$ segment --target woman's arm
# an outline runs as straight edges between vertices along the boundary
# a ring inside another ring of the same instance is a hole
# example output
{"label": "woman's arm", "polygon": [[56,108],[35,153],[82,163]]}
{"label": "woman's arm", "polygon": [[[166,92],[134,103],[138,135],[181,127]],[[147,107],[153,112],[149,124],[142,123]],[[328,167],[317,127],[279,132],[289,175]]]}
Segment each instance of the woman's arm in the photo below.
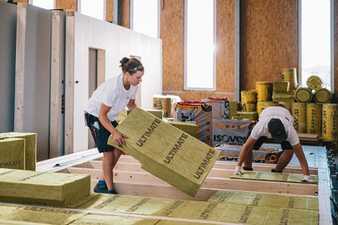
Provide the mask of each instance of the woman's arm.
{"label": "woman's arm", "polygon": [[99,118],[99,120],[102,125],[106,129],[110,132],[114,141],[115,142],[119,145],[121,145],[125,143],[124,136],[116,129],[115,129],[111,123],[111,121],[109,120],[107,115],[111,108],[111,107],[108,106],[102,103],[100,107]]}

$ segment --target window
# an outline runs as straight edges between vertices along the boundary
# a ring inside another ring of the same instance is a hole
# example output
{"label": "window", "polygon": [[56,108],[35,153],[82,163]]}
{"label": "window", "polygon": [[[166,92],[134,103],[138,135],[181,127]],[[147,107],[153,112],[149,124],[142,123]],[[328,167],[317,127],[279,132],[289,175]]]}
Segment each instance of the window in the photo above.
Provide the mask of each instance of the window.
{"label": "window", "polygon": [[105,0],[94,0],[96,1],[90,0],[79,0],[79,9],[80,13],[81,13],[88,16],[102,20],[105,20]]}
{"label": "window", "polygon": [[31,4],[38,7],[46,9],[54,9],[55,7],[54,8],[55,1],[53,0],[31,0]]}
{"label": "window", "polygon": [[215,89],[215,0],[186,0],[185,3],[185,89]]}
{"label": "window", "polygon": [[132,3],[132,28],[134,31],[142,33],[152,37],[158,38],[159,36],[159,0],[133,0]]}
{"label": "window", "polygon": [[332,38],[331,23],[331,0],[302,0],[301,3],[301,70],[301,77],[302,85],[306,85],[307,78],[312,74],[319,75],[325,87],[331,89],[331,75],[333,71],[331,71],[331,42]]}

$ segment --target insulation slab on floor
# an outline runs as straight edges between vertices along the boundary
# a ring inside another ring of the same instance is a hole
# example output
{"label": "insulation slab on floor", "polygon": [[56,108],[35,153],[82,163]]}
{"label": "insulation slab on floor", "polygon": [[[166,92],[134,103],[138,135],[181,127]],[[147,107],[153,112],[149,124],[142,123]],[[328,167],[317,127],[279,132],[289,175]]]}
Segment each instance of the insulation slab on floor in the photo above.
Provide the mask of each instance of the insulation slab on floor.
{"label": "insulation slab on floor", "polygon": [[[277,225],[284,224],[283,221],[288,221],[287,225],[305,225],[309,224],[318,225],[318,210],[312,210],[296,208],[285,208],[283,204],[278,208],[276,200],[273,205],[263,202],[268,199],[262,199],[259,205],[238,204],[233,202],[227,202],[178,200],[157,198],[153,198],[137,196],[129,196],[117,195],[113,196],[105,195],[98,195],[81,207],[89,211],[95,210],[104,213],[113,213],[132,214],[148,216],[156,216],[192,220],[204,220],[205,222],[214,221],[224,223],[233,223],[261,225]],[[271,199],[279,195],[270,195]]]}
{"label": "insulation slab on floor", "polygon": [[31,170],[35,171],[36,167],[37,155],[37,134],[35,133],[7,132],[9,133],[0,133],[0,139],[13,138],[21,138],[25,139],[25,150],[24,148],[25,156],[25,169],[27,170]]}
{"label": "insulation slab on floor", "polygon": [[26,170],[4,169],[0,169],[0,201],[13,202],[17,203],[38,204],[54,206],[69,206],[78,204],[90,195],[90,176],[88,175],[71,174],[61,173],[39,173]]}
{"label": "insulation slab on floor", "polygon": [[[278,173],[268,172],[247,171],[242,174],[244,175],[234,175],[230,176],[231,179],[235,179],[254,180],[270,181],[279,182],[300,183],[304,183],[302,180],[304,176],[305,175],[299,174]],[[310,183],[318,183],[318,177],[315,175],[311,175],[311,182],[307,182]]]}
{"label": "insulation slab on floor", "polygon": [[8,138],[6,139],[0,139],[0,168],[21,169],[25,169],[25,139],[21,138]]}
{"label": "insulation slab on floor", "polygon": [[197,192],[215,163],[218,157],[219,152],[213,148],[175,127],[140,109],[138,107],[129,113],[127,117],[117,128],[120,132],[128,137],[125,145],[117,146],[110,137],[108,144],[112,145],[140,161],[142,168],[182,191],[190,195],[194,196]]}
{"label": "insulation slab on floor", "polygon": [[296,195],[291,196],[281,195],[250,192],[238,192],[222,191],[218,191],[207,200],[211,202],[238,204],[266,207],[275,208],[291,208],[298,209],[315,210],[319,211],[318,201],[318,196],[313,197],[305,196],[307,197],[301,196],[294,196]]}

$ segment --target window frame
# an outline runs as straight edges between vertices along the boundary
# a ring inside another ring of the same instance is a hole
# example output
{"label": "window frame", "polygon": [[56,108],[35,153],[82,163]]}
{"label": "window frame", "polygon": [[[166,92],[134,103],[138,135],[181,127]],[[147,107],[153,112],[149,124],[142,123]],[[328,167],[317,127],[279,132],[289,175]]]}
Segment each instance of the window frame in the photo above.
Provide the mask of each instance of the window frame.
{"label": "window frame", "polygon": [[188,87],[187,76],[188,78],[187,69],[187,32],[188,20],[187,22],[188,16],[188,1],[186,0],[184,2],[184,90],[193,91],[216,91],[216,81],[217,77],[216,72],[217,74],[216,67],[216,51],[217,53],[216,46],[217,41],[216,43],[217,36],[216,38],[216,33],[217,25],[216,27],[217,17],[217,4],[216,0],[212,0],[213,2],[213,8],[214,12],[213,19],[213,43],[215,47],[213,54],[213,72],[212,76],[213,82],[212,81],[213,87],[209,88]]}

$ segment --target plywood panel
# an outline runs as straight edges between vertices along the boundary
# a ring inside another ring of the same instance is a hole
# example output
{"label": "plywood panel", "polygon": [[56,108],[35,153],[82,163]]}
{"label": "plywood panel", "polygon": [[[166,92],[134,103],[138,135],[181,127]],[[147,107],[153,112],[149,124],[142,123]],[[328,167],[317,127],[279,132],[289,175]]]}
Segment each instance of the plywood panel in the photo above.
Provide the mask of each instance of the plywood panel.
{"label": "plywood panel", "polygon": [[242,54],[241,63],[242,67],[241,78],[241,89],[250,89],[255,87],[255,81],[270,81],[278,78],[282,68],[287,67],[298,67],[298,0],[285,0],[281,1],[269,0],[241,0],[242,7],[241,11],[242,43],[241,41]]}
{"label": "plywood panel", "polygon": [[130,28],[130,0],[119,0],[119,18],[119,25],[129,28]]}
{"label": "plywood panel", "polygon": [[163,42],[163,92],[166,94],[176,94],[185,99],[194,99],[203,98],[211,95],[222,96],[226,95],[232,98],[234,97],[234,92],[235,82],[234,78],[235,70],[235,0],[216,0],[216,45],[217,49],[216,62],[216,91],[211,92],[203,91],[185,91],[184,88],[184,1],[176,0],[166,1],[162,4],[161,16],[161,38]]}
{"label": "plywood panel", "polygon": [[106,13],[105,17],[106,21],[111,22],[113,22],[113,18],[114,6],[114,0],[106,0],[106,6],[105,4]]}
{"label": "plywood panel", "polygon": [[0,44],[0,100],[1,104],[0,111],[0,132],[5,132],[12,131],[14,127],[14,110],[15,76],[15,60],[16,38],[16,6],[8,3],[0,2]]}
{"label": "plywood panel", "polygon": [[55,3],[56,9],[63,9],[69,11],[77,11],[77,2],[79,1],[75,0],[55,0]]}

